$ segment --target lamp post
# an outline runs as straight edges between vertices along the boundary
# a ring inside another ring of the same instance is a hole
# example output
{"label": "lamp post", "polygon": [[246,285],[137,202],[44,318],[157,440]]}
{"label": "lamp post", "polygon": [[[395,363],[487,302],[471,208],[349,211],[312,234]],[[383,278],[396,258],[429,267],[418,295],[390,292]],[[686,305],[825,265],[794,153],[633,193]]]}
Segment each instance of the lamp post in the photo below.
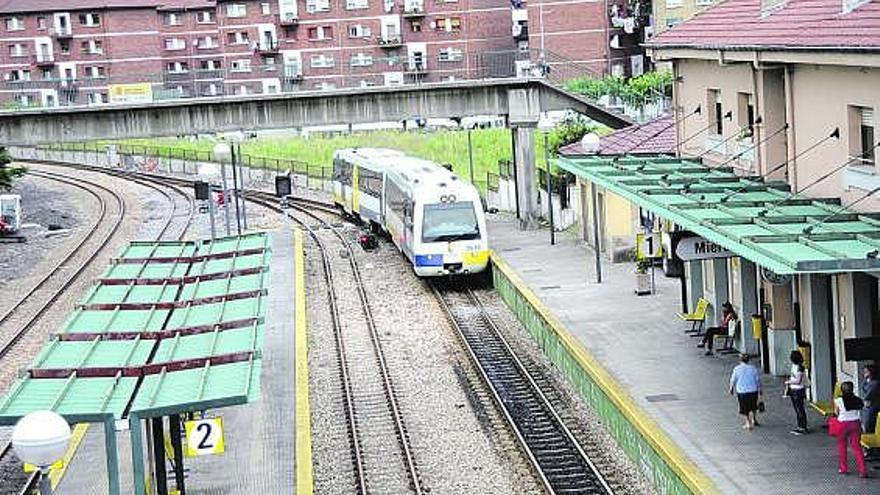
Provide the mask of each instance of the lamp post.
{"label": "lamp post", "polygon": [[218,142],[213,149],[213,158],[221,163],[221,175],[223,192],[225,215],[225,222],[226,234],[227,236],[231,235],[231,226],[229,206],[229,192],[226,174],[226,162],[230,160],[232,155],[232,151],[229,145],[224,142]]}
{"label": "lamp post", "polygon": [[238,173],[236,147],[233,145],[231,158],[233,181],[233,198],[235,211],[237,234],[241,236],[241,222],[239,206],[239,196]]}
{"label": "lamp post", "polygon": [[[601,260],[599,234],[599,219],[597,186],[594,181],[591,185],[591,193],[593,217],[593,230],[596,276],[596,282],[601,284],[602,280]],[[594,154],[598,153],[600,146],[600,137],[594,133],[589,133],[584,135],[581,141],[581,146],[585,153],[590,154]]]}
{"label": "lamp post", "polygon": [[236,198],[240,198],[241,206],[242,226],[244,231],[248,230],[246,207],[245,194],[244,168],[240,143],[236,143],[236,155],[238,162],[239,189],[240,197],[238,194]]}
{"label": "lamp post", "polygon": [[12,444],[17,455],[22,461],[39,467],[41,475],[40,482],[40,495],[51,495],[52,489],[48,474],[51,466],[65,455],[71,436],[71,431],[70,427],[63,417],[51,411],[37,411],[27,415],[20,419],[13,429]]}
{"label": "lamp post", "polygon": [[552,192],[552,182],[551,165],[549,157],[549,147],[548,143],[549,133],[553,130],[554,126],[552,122],[548,119],[541,119],[538,123],[538,128],[543,136],[543,140],[544,156],[546,172],[546,187],[549,225],[550,231],[550,242],[551,246],[555,245],[555,231]]}

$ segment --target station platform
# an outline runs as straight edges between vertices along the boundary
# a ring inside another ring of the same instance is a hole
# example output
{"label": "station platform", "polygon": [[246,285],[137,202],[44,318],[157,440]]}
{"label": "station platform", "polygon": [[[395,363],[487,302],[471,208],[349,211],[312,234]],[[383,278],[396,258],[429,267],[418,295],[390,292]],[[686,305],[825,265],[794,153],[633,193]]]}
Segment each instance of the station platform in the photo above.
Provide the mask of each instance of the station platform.
{"label": "station platform", "polygon": [[[302,233],[283,228],[272,232],[270,272],[266,305],[260,378],[262,392],[260,399],[253,403],[214,410],[215,415],[222,417],[225,440],[225,453],[185,459],[186,479],[186,493],[203,495],[233,493],[289,493],[297,482],[297,404],[300,399],[297,395],[299,381],[295,371],[296,363],[295,341],[304,340],[297,335],[298,330],[305,334],[303,314],[304,306],[298,299],[302,285]],[[91,425],[55,492],[64,495],[103,494],[108,492],[105,462],[104,435],[101,425]],[[121,493],[134,493],[131,451],[131,432],[127,429],[117,433]],[[169,486],[174,487],[174,473],[168,471]]]}
{"label": "station platform", "polygon": [[634,403],[658,424],[697,469],[710,479],[721,493],[742,494],[841,493],[866,495],[880,493],[880,465],[873,464],[870,479],[860,479],[852,466],[850,475],[837,474],[836,439],[827,435],[822,417],[808,409],[810,434],[796,437],[788,432],[795,426],[795,416],[789,400],[782,397],[783,379],[764,374],[763,383],[767,412],[758,415],[761,426],[750,432],[742,429],[735,398],[727,394],[730,372],[737,363],[736,355],[706,356],[703,349],[696,348],[697,340],[683,333],[687,326],[675,315],[680,309],[680,280],[667,278],[657,270],[655,295],[636,296],[636,280],[631,263],[612,264],[603,258],[603,283],[596,284],[594,256],[589,247],[565,233],[558,234],[556,246],[550,246],[548,230],[521,231],[515,218],[503,214],[489,217],[490,244],[497,257],[504,261],[572,334],[627,391]]}

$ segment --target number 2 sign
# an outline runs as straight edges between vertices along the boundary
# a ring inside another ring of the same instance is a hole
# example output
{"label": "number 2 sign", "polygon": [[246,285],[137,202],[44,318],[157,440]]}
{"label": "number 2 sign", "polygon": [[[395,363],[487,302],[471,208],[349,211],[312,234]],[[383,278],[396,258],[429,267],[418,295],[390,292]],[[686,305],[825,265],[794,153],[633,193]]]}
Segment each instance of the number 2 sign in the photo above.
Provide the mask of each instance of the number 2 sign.
{"label": "number 2 sign", "polygon": [[185,422],[185,430],[186,436],[185,453],[186,457],[192,457],[221,454],[225,452],[224,437],[222,427],[222,419],[218,417]]}

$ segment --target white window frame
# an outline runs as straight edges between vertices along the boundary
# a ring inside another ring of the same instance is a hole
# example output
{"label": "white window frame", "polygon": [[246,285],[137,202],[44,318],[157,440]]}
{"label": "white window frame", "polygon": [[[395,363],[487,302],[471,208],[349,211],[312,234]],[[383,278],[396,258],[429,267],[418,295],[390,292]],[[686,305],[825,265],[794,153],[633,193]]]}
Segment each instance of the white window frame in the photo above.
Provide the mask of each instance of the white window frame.
{"label": "white window frame", "polygon": [[199,38],[198,38],[196,46],[199,49],[214,49],[219,48],[219,43],[215,37],[209,35]]}
{"label": "white window frame", "polygon": [[5,18],[5,25],[6,31],[19,31],[25,29],[24,21],[23,17],[19,16],[10,16]]}
{"label": "white window frame", "polygon": [[326,26],[323,25],[319,26],[310,26],[316,29],[317,36],[314,38],[308,38],[309,41],[320,41],[329,40],[333,39],[332,36],[328,36],[325,34],[327,31],[327,27],[332,33],[332,26]]}
{"label": "white window frame", "polygon": [[696,0],[695,3],[698,6],[703,7],[708,6],[712,6],[715,2],[715,0]]}
{"label": "white window frame", "polygon": [[177,12],[170,12],[166,14],[166,25],[171,26],[179,26],[183,24],[183,18],[181,14]]}
{"label": "white window frame", "polygon": [[247,5],[243,3],[231,3],[226,5],[225,11],[228,18],[242,18],[246,17],[247,13]]}
{"label": "white window frame", "polygon": [[[237,45],[250,44],[250,38],[247,32],[241,31],[234,31],[235,41],[230,44]],[[247,39],[244,37],[247,36]]]}
{"label": "white window frame", "polygon": [[666,3],[666,7],[667,9],[674,8],[678,8],[682,6],[683,4],[683,0],[667,0]]}
{"label": "white window frame", "polygon": [[309,13],[324,12],[328,12],[330,9],[330,4],[329,0],[306,0],[306,11]]}
{"label": "white window frame", "polygon": [[87,100],[89,105],[98,105],[107,103],[106,96],[104,93],[97,92],[93,92],[87,94]]}
{"label": "white window frame", "polygon": [[14,46],[14,50],[11,51],[9,55],[14,58],[23,57],[27,57],[28,55],[27,45],[20,43],[15,43],[11,46]]}
{"label": "white window frame", "polygon": [[319,69],[326,68],[333,68],[335,65],[335,60],[333,56],[324,54],[319,54],[317,55],[312,55],[310,59],[310,67]]}
{"label": "white window frame", "polygon": [[367,67],[373,65],[373,55],[361,52],[352,55],[350,61],[350,67]]}
{"label": "white window frame", "polygon": [[230,72],[237,73],[241,73],[252,72],[251,59],[236,59],[231,62],[230,67]]}
{"label": "white window frame", "polygon": [[346,10],[350,10],[367,9],[369,8],[369,0],[346,0]]}
{"label": "white window frame", "polygon": [[199,11],[197,14],[197,24],[212,24],[216,22],[214,16],[214,12],[209,10]]}
{"label": "white window frame", "polygon": [[103,79],[107,76],[105,71],[102,75],[102,66],[86,66],[86,77],[90,79]]}
{"label": "white window frame", "polygon": [[463,60],[464,56],[463,50],[459,48],[453,47],[448,47],[440,50],[438,56],[438,62],[459,62]]}
{"label": "white window frame", "polygon": [[170,38],[164,38],[164,44],[165,50],[172,51],[186,50],[186,40],[182,38],[172,37]]}
{"label": "white window frame", "polygon": [[260,4],[261,14],[265,16],[266,15],[271,15],[271,4],[268,2],[261,2]]}
{"label": "white window frame", "polygon": [[371,38],[371,28],[369,25],[359,24],[354,24],[349,26],[349,38]]}
{"label": "white window frame", "polygon": [[86,20],[85,24],[80,23],[81,26],[90,27],[98,27],[101,25],[100,14],[96,13],[85,13],[80,15],[85,16]]}

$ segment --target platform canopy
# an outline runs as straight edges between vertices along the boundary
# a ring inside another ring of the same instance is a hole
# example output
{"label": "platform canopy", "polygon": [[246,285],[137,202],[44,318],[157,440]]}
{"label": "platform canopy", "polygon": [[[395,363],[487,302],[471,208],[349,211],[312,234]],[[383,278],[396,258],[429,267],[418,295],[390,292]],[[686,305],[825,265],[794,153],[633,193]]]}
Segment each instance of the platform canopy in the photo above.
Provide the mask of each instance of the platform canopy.
{"label": "platform canopy", "polygon": [[0,424],[14,424],[20,417],[37,410],[53,410],[73,423],[124,419],[130,412],[169,414],[247,403],[258,398],[271,251],[268,234],[258,233],[215,240],[214,242],[132,242],[110,267],[28,367],[26,373],[0,401]]}
{"label": "platform canopy", "polygon": [[595,157],[584,156],[557,159],[556,163],[560,168],[626,199],[643,208],[778,274],[825,273],[880,270],[880,214],[855,212],[841,206],[839,198],[810,198],[791,193],[787,184],[780,182],[766,182],[759,177],[740,177],[729,167],[709,168],[697,161],[677,158]]}

